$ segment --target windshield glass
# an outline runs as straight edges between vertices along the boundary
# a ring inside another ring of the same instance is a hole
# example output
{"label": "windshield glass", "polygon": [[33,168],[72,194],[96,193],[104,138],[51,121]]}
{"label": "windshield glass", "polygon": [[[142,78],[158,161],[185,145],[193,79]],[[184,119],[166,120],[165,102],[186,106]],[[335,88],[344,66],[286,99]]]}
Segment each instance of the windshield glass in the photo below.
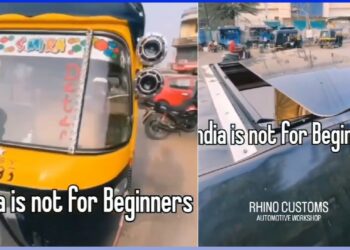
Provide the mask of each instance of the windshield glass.
{"label": "windshield glass", "polygon": [[294,38],[297,36],[297,31],[289,31],[287,32],[283,31],[279,31],[281,32],[277,32],[276,39],[276,45],[281,45],[287,42],[289,42]]}
{"label": "windshield glass", "polygon": [[[126,47],[121,42],[104,37],[94,38],[92,53],[92,59],[90,63],[84,109],[83,110],[83,117],[79,140],[79,149],[100,149],[114,147],[126,143],[129,139],[131,133],[132,93],[130,71],[130,62]],[[101,59],[97,59],[100,55]]]}
{"label": "windshield glass", "polygon": [[255,37],[259,37],[262,33],[266,31],[266,29],[262,28],[251,28],[250,31],[250,36]]}
{"label": "windshield glass", "polygon": [[239,35],[239,30],[237,29],[224,29],[226,30],[221,30],[221,33],[224,39],[233,39],[238,37]]}
{"label": "windshield glass", "polygon": [[[80,78],[86,74],[82,69],[84,55],[86,44],[86,35],[51,35],[45,34],[35,35],[34,34],[4,34],[0,36],[0,140],[4,143],[19,144],[29,146],[37,146],[49,148],[69,149],[76,137],[73,132],[73,128],[79,121],[78,117],[81,109],[79,94],[82,90]],[[108,38],[94,37],[92,48],[83,109],[83,118],[79,133],[79,147],[83,149],[88,148],[98,149],[125,142],[126,138],[113,138],[113,143],[105,138],[110,131],[112,115],[119,103],[123,103],[122,106],[124,117],[120,120],[124,125],[130,114],[129,73],[127,51],[123,44]],[[124,137],[129,138],[128,131],[124,131]],[[114,97],[120,92],[122,97]],[[123,107],[125,102],[129,108]]]}
{"label": "windshield glass", "polygon": [[322,31],[321,33],[321,37],[324,38],[331,36],[330,35],[329,31]]}

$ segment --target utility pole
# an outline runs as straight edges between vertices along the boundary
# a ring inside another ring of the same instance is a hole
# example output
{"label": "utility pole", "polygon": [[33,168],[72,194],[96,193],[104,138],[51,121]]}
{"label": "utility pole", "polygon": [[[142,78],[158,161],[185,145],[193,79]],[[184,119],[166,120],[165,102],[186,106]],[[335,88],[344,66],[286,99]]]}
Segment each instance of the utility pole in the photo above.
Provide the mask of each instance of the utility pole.
{"label": "utility pole", "polygon": [[212,37],[210,22],[207,8],[207,4],[205,3],[203,3],[205,15],[206,15],[207,23],[207,28],[209,28],[209,33],[211,42],[213,40]]}
{"label": "utility pole", "polygon": [[210,24],[207,8],[206,3],[203,3],[205,15],[206,15],[207,22],[207,26],[211,27],[210,26]]}

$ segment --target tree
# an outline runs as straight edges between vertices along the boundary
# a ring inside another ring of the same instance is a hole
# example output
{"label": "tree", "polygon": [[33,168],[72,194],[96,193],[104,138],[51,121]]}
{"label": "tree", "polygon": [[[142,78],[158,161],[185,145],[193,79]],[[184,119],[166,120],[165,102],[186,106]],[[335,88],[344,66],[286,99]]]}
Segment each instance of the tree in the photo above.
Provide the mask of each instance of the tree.
{"label": "tree", "polygon": [[257,7],[258,3],[224,3],[226,4],[221,4],[217,9],[217,14],[221,16],[221,19],[229,19],[233,20],[239,15],[242,13],[247,13],[255,15],[258,11]]}
{"label": "tree", "polygon": [[258,11],[258,3],[218,3],[220,4],[214,3],[199,3],[199,18],[201,24],[205,24],[214,28],[216,28],[217,24],[223,21],[231,22],[229,24],[234,24],[236,17],[243,13],[247,13],[251,14],[256,15]]}

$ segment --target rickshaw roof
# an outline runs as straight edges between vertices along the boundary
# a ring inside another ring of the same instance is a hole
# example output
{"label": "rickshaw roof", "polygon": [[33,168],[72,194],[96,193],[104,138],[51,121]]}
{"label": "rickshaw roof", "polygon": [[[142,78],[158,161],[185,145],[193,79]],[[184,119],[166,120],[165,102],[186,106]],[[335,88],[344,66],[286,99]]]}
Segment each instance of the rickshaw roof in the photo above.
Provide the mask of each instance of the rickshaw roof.
{"label": "rickshaw roof", "polygon": [[267,29],[270,27],[262,26],[250,26],[249,29],[258,29],[256,28],[261,29]]}
{"label": "rickshaw roof", "polygon": [[0,14],[18,14],[31,17],[34,16],[51,13],[79,16],[110,16],[121,19],[127,20],[130,25],[134,43],[136,45],[137,38],[143,36],[145,23],[145,15],[143,7],[141,3],[100,3],[96,2],[96,3],[29,3],[0,3]]}
{"label": "rickshaw roof", "polygon": [[239,31],[240,28],[236,26],[225,26],[217,28],[220,30],[225,30],[238,29]]}
{"label": "rickshaw roof", "polygon": [[299,31],[296,29],[279,29],[274,31],[277,33],[296,33]]}

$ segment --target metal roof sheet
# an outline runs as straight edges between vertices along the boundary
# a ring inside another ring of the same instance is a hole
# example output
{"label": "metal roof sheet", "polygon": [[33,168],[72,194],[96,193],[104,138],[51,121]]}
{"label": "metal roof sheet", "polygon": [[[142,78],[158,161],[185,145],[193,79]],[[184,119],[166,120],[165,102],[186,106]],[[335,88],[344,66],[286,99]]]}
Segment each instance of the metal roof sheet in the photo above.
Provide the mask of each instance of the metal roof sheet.
{"label": "metal roof sheet", "polygon": [[242,65],[257,75],[266,82],[314,114],[321,117],[327,117],[336,115],[350,109],[350,59],[346,56],[336,54],[327,50],[321,52],[316,54],[306,49],[295,49],[270,54],[266,54],[256,59],[241,61]]}

